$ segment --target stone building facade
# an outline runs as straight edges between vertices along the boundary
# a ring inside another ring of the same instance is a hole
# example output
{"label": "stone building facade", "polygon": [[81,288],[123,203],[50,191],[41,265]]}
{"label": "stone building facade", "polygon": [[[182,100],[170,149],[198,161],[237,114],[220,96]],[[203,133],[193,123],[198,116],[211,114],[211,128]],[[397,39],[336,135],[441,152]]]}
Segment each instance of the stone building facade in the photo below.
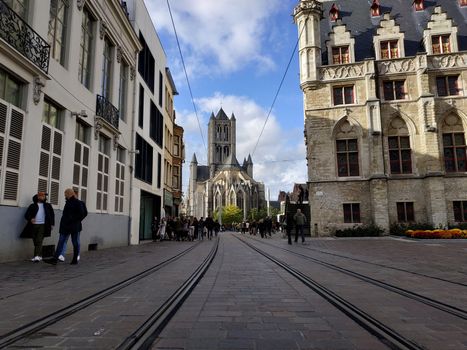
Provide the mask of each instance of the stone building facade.
{"label": "stone building facade", "polygon": [[219,211],[219,209],[228,205],[235,205],[242,210],[244,219],[246,219],[248,212],[254,208],[258,209],[265,206],[265,199],[264,184],[253,180],[253,164],[250,154],[241,166],[236,157],[236,119],[233,114],[229,119],[222,108],[216,115],[212,114],[208,125],[208,166],[199,165],[195,153],[190,164],[190,176],[187,203],[187,215],[199,217],[205,217]]}
{"label": "stone building facade", "polygon": [[332,234],[336,229],[363,224],[376,224],[388,231],[393,223],[419,222],[442,226],[452,225],[467,221],[467,174],[465,133],[467,129],[467,27],[464,22],[467,15],[467,4],[464,0],[408,1],[373,0],[368,3],[357,0],[342,0],[330,1],[302,0],[293,11],[299,34],[300,82],[304,95],[305,138],[308,164],[308,183],[313,231],[323,235]]}

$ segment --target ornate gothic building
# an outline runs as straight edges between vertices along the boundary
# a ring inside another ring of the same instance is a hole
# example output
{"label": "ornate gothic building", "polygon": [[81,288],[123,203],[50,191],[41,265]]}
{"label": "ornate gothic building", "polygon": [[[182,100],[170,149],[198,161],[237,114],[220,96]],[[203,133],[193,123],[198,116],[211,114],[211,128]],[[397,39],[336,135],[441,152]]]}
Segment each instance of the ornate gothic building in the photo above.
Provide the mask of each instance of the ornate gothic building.
{"label": "ornate gothic building", "polygon": [[245,218],[252,208],[261,208],[264,204],[264,185],[253,179],[253,163],[250,155],[240,166],[236,157],[236,120],[234,114],[229,119],[222,108],[216,115],[212,114],[208,125],[208,166],[198,165],[195,153],[190,165],[190,177],[187,204],[187,214],[198,217],[204,217],[211,215],[222,207],[229,205],[235,205],[241,209]]}
{"label": "ornate gothic building", "polygon": [[313,233],[332,234],[336,229],[363,224],[376,224],[389,231],[391,224],[417,222],[445,226],[467,222],[467,166],[466,162],[467,92],[467,0],[406,0],[402,1],[384,0],[339,0],[331,1],[301,0],[293,12],[299,35],[300,81],[304,96],[304,113],[308,168],[308,180]]}

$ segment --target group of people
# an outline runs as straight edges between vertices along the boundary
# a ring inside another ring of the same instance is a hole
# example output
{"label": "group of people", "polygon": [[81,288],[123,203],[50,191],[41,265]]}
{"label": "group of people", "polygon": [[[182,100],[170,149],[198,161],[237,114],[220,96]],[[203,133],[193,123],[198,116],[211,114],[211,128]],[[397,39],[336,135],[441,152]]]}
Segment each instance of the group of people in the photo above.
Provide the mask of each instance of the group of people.
{"label": "group of people", "polygon": [[25,216],[27,223],[20,236],[22,238],[32,238],[34,245],[34,255],[31,261],[36,263],[42,261],[55,265],[60,261],[64,262],[67,242],[70,236],[73,244],[73,256],[71,264],[76,266],[80,258],[80,234],[82,230],[82,221],[88,214],[85,203],[77,198],[77,194],[73,189],[69,188],[64,191],[66,202],[62,214],[59,227],[59,238],[56,249],[52,258],[42,260],[42,251],[43,241],[45,237],[50,237],[55,221],[55,215],[54,210],[51,204],[47,202],[47,197],[45,192],[39,191],[33,198],[33,202],[26,211]]}
{"label": "group of people", "polygon": [[241,223],[242,224],[237,225],[237,230],[241,231],[242,234],[248,233],[251,235],[256,235],[259,233],[262,238],[272,237],[272,233],[280,230],[280,226],[278,222],[274,221],[271,217],[265,217],[267,218],[256,220],[250,220],[252,221],[246,220]]}
{"label": "group of people", "polygon": [[191,241],[196,240],[202,240],[206,237],[209,241],[212,237],[217,236],[221,228],[221,226],[218,221],[209,216],[205,218],[201,217],[199,220],[195,217],[169,217],[163,218],[159,221],[157,217],[154,218],[152,225],[152,229],[153,239],[157,241],[162,240],[173,240],[180,241],[187,240]]}

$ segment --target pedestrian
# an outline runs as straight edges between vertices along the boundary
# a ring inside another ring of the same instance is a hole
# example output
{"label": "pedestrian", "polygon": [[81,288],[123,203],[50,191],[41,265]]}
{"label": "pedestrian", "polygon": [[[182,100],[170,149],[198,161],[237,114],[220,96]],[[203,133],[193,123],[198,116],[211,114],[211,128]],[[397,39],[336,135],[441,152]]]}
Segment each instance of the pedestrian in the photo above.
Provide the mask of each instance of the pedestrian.
{"label": "pedestrian", "polygon": [[159,222],[158,218],[159,217],[155,216],[154,217],[151,224],[151,228],[153,241],[156,241],[160,239],[160,236],[158,236]]}
{"label": "pedestrian", "polygon": [[208,216],[205,221],[204,224],[207,230],[207,237],[210,241],[212,239],[214,224],[214,222],[211,216]]}
{"label": "pedestrian", "polygon": [[220,224],[219,224],[218,220],[215,220],[214,225],[214,232],[216,237],[217,237],[219,232],[221,228]]}
{"label": "pedestrian", "polygon": [[87,211],[83,202],[76,198],[74,190],[70,188],[67,188],[64,193],[66,201],[63,211],[59,229],[60,237],[53,258],[43,261],[56,265],[58,260],[58,256],[62,253],[64,244],[70,235],[72,240],[73,248],[73,258],[70,265],[74,265],[78,264],[78,257],[80,254],[80,247],[79,234],[82,229],[81,221],[86,217]]}
{"label": "pedestrian", "polygon": [[199,240],[204,240],[204,227],[205,229],[204,221],[203,217],[201,217],[198,223],[198,230],[199,236]]}
{"label": "pedestrian", "polygon": [[44,237],[50,237],[52,229],[55,223],[54,211],[51,205],[46,202],[46,193],[41,191],[32,197],[33,203],[28,208],[24,216],[27,221],[26,225],[20,236],[22,238],[32,238],[34,245],[34,254],[31,260],[33,262],[40,262],[42,259],[42,246]]}
{"label": "pedestrian", "polygon": [[[63,247],[61,252],[59,256],[58,257],[58,261],[63,262],[65,262],[65,258],[66,252],[67,247],[68,237],[63,237]],[[79,200],[81,204],[83,212],[83,217],[81,221],[87,216],[88,212],[84,201]],[[78,239],[79,239],[82,229],[82,225],[80,221],[80,229],[78,235]],[[78,199],[78,191],[74,188],[75,197]],[[77,259],[79,262],[80,258],[80,255],[78,255]]]}
{"label": "pedestrian", "polygon": [[304,191],[302,187],[301,186],[300,184],[298,198],[298,203],[301,204],[303,203],[304,195]]}
{"label": "pedestrian", "polygon": [[294,223],[294,221],[291,215],[286,215],[284,218],[284,226],[287,236],[288,240],[288,244],[291,245],[292,243],[292,230]]}
{"label": "pedestrian", "polygon": [[192,223],[193,231],[193,239],[195,239],[199,240],[199,225],[198,221],[196,217],[193,217]]}
{"label": "pedestrian", "polygon": [[161,238],[160,239],[161,241],[165,239],[166,237],[166,218],[162,217],[158,230],[157,236]]}
{"label": "pedestrian", "polygon": [[298,240],[299,231],[302,239],[302,243],[306,242],[305,241],[303,229],[303,227],[307,221],[306,217],[301,211],[301,209],[297,209],[297,211],[293,218],[295,223],[295,242],[299,241]]}

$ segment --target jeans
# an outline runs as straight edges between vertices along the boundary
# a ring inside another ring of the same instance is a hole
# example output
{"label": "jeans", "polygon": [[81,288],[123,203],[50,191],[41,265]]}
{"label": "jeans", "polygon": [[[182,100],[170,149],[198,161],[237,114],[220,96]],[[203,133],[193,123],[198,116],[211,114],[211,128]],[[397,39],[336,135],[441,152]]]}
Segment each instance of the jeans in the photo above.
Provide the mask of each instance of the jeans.
{"label": "jeans", "polygon": [[300,231],[301,238],[303,243],[305,241],[303,229],[303,225],[296,225],[295,232],[295,242],[299,241],[298,240],[298,235]]}
{"label": "jeans", "polygon": [[[62,256],[66,248],[66,244],[70,235],[65,233],[60,233],[59,239],[55,253],[54,258],[58,258],[61,254]],[[80,253],[80,242],[79,238],[80,236],[80,232],[75,232],[77,233],[71,233],[71,237],[73,246],[73,260],[76,260]]]}
{"label": "jeans", "polygon": [[45,228],[45,224],[34,224],[33,227],[33,233],[34,253],[34,257],[38,256],[42,258],[42,247],[44,236]]}

